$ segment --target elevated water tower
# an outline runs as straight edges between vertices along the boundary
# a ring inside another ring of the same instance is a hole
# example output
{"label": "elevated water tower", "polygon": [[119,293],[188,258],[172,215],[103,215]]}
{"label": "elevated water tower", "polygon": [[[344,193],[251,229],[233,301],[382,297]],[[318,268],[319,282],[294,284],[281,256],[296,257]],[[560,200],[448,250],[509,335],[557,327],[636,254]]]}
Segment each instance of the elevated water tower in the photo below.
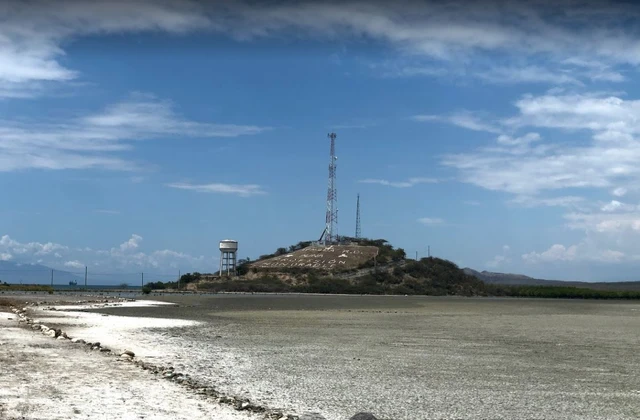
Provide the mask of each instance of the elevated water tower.
{"label": "elevated water tower", "polygon": [[223,273],[227,275],[233,274],[234,276],[236,273],[237,252],[238,248],[238,241],[226,239],[219,242],[219,248],[221,253],[220,260],[220,271],[219,275],[222,277]]}

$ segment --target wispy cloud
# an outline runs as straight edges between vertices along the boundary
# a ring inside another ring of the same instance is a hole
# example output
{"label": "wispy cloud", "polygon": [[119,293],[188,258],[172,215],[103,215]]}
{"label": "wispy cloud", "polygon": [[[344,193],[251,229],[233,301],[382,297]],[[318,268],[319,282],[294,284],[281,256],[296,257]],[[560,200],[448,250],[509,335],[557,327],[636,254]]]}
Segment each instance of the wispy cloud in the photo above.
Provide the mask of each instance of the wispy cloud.
{"label": "wispy cloud", "polygon": [[443,122],[455,125],[464,128],[475,131],[487,132],[492,133],[499,134],[503,131],[499,127],[483,120],[480,116],[475,113],[466,110],[447,115],[415,115],[411,117],[412,120],[420,122]]}
{"label": "wispy cloud", "polygon": [[525,96],[515,103],[520,113],[502,121],[513,130],[530,126],[590,135],[581,145],[545,142],[538,136],[535,141],[507,140],[502,136],[497,138],[495,147],[480,148],[475,152],[445,156],[444,165],[460,169],[462,180],[488,189],[508,192],[520,195],[532,195],[545,190],[558,190],[566,188],[623,188],[620,184],[627,185],[633,180],[640,180],[640,168],[636,163],[640,157],[640,143],[635,139],[640,133],[640,123],[636,117],[640,108],[640,101],[624,99],[620,97],[591,94],[551,95]]}
{"label": "wispy cloud", "polygon": [[375,184],[393,187],[398,188],[407,188],[412,187],[419,184],[430,184],[439,182],[438,179],[433,178],[415,177],[414,178],[410,178],[405,181],[391,181],[383,179],[365,179],[357,181],[361,183]]}
{"label": "wispy cloud", "polygon": [[214,193],[238,195],[238,196],[247,197],[257,195],[262,195],[267,194],[260,185],[252,184],[247,184],[243,185],[218,183],[202,184],[178,183],[171,183],[166,186],[173,188],[192,191],[200,193]]}
{"label": "wispy cloud", "polygon": [[218,124],[192,121],[183,118],[174,112],[172,104],[147,94],[134,93],[125,101],[109,106],[102,112],[65,122],[45,123],[33,121],[23,122],[0,121],[0,172],[34,168],[39,169],[86,169],[97,168],[113,170],[134,170],[140,168],[140,164],[123,158],[121,154],[132,149],[135,141],[170,137],[175,138],[196,137],[201,138],[232,137],[257,134],[269,128],[246,125]]}
{"label": "wispy cloud", "polygon": [[577,196],[544,197],[520,195],[509,201],[511,203],[526,207],[536,207],[540,206],[555,207],[575,207],[585,202],[585,198]]}
{"label": "wispy cloud", "polygon": [[440,218],[424,217],[419,219],[418,218],[418,222],[424,225],[429,226],[435,226],[442,225],[444,224],[444,220]]}
{"label": "wispy cloud", "polygon": [[[0,15],[0,95],[9,98],[29,97],[40,94],[49,84],[68,82],[82,77],[79,71],[68,67],[61,59],[69,40],[88,35],[151,32],[182,34],[197,31],[214,31],[245,42],[258,38],[274,37],[294,33],[298,37],[334,39],[371,39],[390,47],[404,56],[425,58],[427,65],[412,65],[413,70],[406,73],[450,74],[454,70],[463,75],[476,74],[487,81],[500,83],[531,82],[577,84],[577,78],[594,80],[619,81],[625,79],[615,66],[640,64],[634,25],[620,25],[621,22],[640,18],[640,9],[634,4],[598,6],[594,3],[515,2],[493,5],[428,1],[372,2],[351,1],[258,3],[245,1],[219,2],[133,0],[125,2],[89,2],[81,0],[66,0],[58,2],[9,0],[4,2]],[[479,67],[477,58],[488,52],[492,54],[491,63]],[[537,65],[526,64],[535,58]],[[495,66],[496,59],[503,64]]]}

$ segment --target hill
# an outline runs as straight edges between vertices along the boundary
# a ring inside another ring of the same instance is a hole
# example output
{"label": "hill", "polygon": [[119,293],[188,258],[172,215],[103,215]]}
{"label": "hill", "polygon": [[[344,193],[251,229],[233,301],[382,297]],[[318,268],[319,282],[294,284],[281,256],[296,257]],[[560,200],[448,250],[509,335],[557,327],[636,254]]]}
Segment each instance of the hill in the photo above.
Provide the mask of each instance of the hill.
{"label": "hill", "polygon": [[586,288],[591,289],[609,291],[640,291],[640,281],[626,282],[592,282],[570,281],[553,280],[539,279],[519,274],[500,273],[484,271],[480,272],[469,268],[463,268],[464,272],[477,278],[488,284],[500,285],[525,286],[546,286]]}
{"label": "hill", "polygon": [[242,261],[238,271],[241,276],[233,277],[202,276],[194,286],[200,290],[248,292],[290,292],[323,293],[384,294],[470,295],[486,295],[484,282],[466,274],[452,262],[436,258],[424,258],[420,261],[406,260],[404,249],[395,248],[384,240],[356,239],[350,238],[346,244],[324,246],[303,242],[288,248],[280,248],[273,254],[261,256],[257,261]]}
{"label": "hill", "polygon": [[[0,282],[20,284],[50,284],[51,280],[51,276],[52,268],[38,264],[24,264],[11,261],[0,261]],[[54,284],[67,284],[71,281],[78,281],[79,284],[82,280],[81,277],[65,271],[54,270]]]}

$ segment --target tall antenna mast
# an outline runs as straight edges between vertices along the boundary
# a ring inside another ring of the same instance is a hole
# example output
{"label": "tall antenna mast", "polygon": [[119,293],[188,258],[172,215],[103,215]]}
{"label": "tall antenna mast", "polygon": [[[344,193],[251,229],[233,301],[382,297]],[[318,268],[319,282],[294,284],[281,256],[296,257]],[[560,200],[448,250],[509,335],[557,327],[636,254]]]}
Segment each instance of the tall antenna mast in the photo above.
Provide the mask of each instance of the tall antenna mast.
{"label": "tall antenna mast", "polygon": [[355,238],[357,239],[361,238],[361,232],[360,211],[360,197],[358,193],[357,198],[356,221],[356,223]]}
{"label": "tall antenna mast", "polygon": [[327,200],[326,219],[326,224],[324,236],[324,244],[331,243],[338,241],[338,232],[337,228],[338,218],[337,195],[336,184],[336,162],[337,158],[335,155],[335,142],[336,134],[332,132],[328,134],[330,141],[330,153],[329,174]]}

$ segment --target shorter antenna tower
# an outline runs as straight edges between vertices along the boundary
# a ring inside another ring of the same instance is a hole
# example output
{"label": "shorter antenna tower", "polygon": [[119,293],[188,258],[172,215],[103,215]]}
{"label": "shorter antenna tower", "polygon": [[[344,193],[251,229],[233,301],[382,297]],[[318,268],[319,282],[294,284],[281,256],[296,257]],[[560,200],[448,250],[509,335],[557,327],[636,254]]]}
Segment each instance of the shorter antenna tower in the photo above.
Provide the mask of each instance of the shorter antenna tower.
{"label": "shorter antenna tower", "polygon": [[356,221],[355,239],[360,239],[361,237],[361,231],[360,210],[360,196],[358,193],[357,198]]}

